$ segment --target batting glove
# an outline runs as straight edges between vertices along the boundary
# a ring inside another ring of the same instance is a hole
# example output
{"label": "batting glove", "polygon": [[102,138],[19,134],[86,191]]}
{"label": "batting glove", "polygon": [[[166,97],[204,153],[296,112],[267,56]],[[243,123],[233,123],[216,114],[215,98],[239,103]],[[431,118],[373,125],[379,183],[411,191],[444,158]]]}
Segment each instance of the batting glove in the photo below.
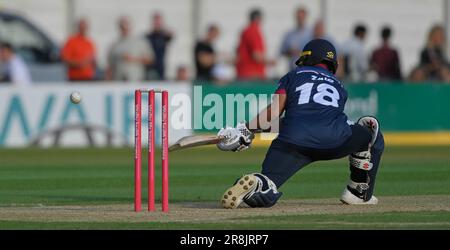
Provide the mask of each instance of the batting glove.
{"label": "batting glove", "polygon": [[242,122],[237,125],[236,128],[229,127],[223,128],[218,132],[218,136],[225,138],[216,145],[220,150],[227,151],[231,151],[238,152],[250,148],[251,143],[254,137],[254,135],[251,131],[247,129],[246,125]]}

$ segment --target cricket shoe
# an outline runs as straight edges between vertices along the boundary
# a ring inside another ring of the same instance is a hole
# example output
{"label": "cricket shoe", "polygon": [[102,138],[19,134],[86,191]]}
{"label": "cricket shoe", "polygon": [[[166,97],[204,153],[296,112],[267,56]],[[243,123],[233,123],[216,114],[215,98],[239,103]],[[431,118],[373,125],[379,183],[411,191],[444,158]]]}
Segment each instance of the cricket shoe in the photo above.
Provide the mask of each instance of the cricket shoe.
{"label": "cricket shoe", "polygon": [[346,187],[341,197],[340,201],[345,204],[352,205],[374,205],[378,204],[378,200],[375,196],[371,195],[373,196],[367,201],[363,201],[365,200],[355,195]]}
{"label": "cricket shoe", "polygon": [[255,191],[257,184],[257,178],[254,174],[245,175],[238,180],[236,182],[233,186],[226,190],[221,199],[221,203],[224,208],[230,209],[234,209],[238,207],[242,203],[244,198],[249,194]]}

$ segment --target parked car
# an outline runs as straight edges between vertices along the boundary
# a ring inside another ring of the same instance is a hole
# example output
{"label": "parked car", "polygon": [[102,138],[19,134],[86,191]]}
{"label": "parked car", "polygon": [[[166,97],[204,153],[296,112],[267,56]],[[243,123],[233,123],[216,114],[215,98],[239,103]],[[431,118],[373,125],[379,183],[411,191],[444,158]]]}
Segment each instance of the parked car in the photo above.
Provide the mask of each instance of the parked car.
{"label": "parked car", "polygon": [[0,10],[0,41],[10,43],[16,51],[25,61],[29,67],[32,79],[35,82],[65,81],[65,68],[60,59],[60,49],[57,45],[51,38],[35,25],[23,17],[13,13]]}

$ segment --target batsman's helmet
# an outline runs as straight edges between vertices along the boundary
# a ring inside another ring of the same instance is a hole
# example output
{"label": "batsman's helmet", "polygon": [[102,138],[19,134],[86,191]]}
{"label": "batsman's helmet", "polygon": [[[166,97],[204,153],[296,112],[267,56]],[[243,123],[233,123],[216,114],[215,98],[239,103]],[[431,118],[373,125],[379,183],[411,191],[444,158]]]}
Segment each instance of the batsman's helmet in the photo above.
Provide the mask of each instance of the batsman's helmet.
{"label": "batsman's helmet", "polygon": [[322,63],[326,64],[330,70],[335,74],[338,67],[337,55],[335,47],[328,41],[323,39],[314,39],[307,43],[303,49],[299,59],[294,63],[299,66],[311,66]]}

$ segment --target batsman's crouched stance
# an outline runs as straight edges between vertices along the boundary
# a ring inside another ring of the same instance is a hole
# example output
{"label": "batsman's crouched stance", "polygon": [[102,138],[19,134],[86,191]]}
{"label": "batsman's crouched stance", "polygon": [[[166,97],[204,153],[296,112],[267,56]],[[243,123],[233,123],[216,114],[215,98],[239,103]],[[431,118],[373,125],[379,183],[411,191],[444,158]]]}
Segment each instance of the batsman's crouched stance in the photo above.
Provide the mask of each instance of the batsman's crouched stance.
{"label": "batsman's crouched stance", "polygon": [[[298,67],[281,78],[276,94],[280,97],[274,101],[254,119],[247,124],[241,123],[234,128],[224,128],[217,134],[226,138],[217,145],[219,149],[226,151],[241,151],[249,148],[254,137],[253,133],[261,130],[261,121],[257,117],[266,117],[269,122],[284,113],[281,122],[278,136],[272,143],[263,162],[261,173],[248,174],[237,180],[234,185],[225,192],[221,199],[222,205],[226,208],[236,208],[243,202],[252,207],[272,207],[282,195],[278,190],[287,180],[303,167],[314,161],[339,159],[348,156],[350,165],[350,179],[341,196],[341,201],[346,204],[378,204],[378,199],[373,195],[377,173],[384,148],[384,141],[377,118],[369,116],[361,117],[355,124],[348,121],[343,111],[347,97],[347,93],[340,81],[335,78],[334,74],[337,68],[336,52],[333,45],[326,40],[316,39],[308,43],[305,47],[300,58],[297,62]],[[273,110],[277,111],[275,116]]]}

